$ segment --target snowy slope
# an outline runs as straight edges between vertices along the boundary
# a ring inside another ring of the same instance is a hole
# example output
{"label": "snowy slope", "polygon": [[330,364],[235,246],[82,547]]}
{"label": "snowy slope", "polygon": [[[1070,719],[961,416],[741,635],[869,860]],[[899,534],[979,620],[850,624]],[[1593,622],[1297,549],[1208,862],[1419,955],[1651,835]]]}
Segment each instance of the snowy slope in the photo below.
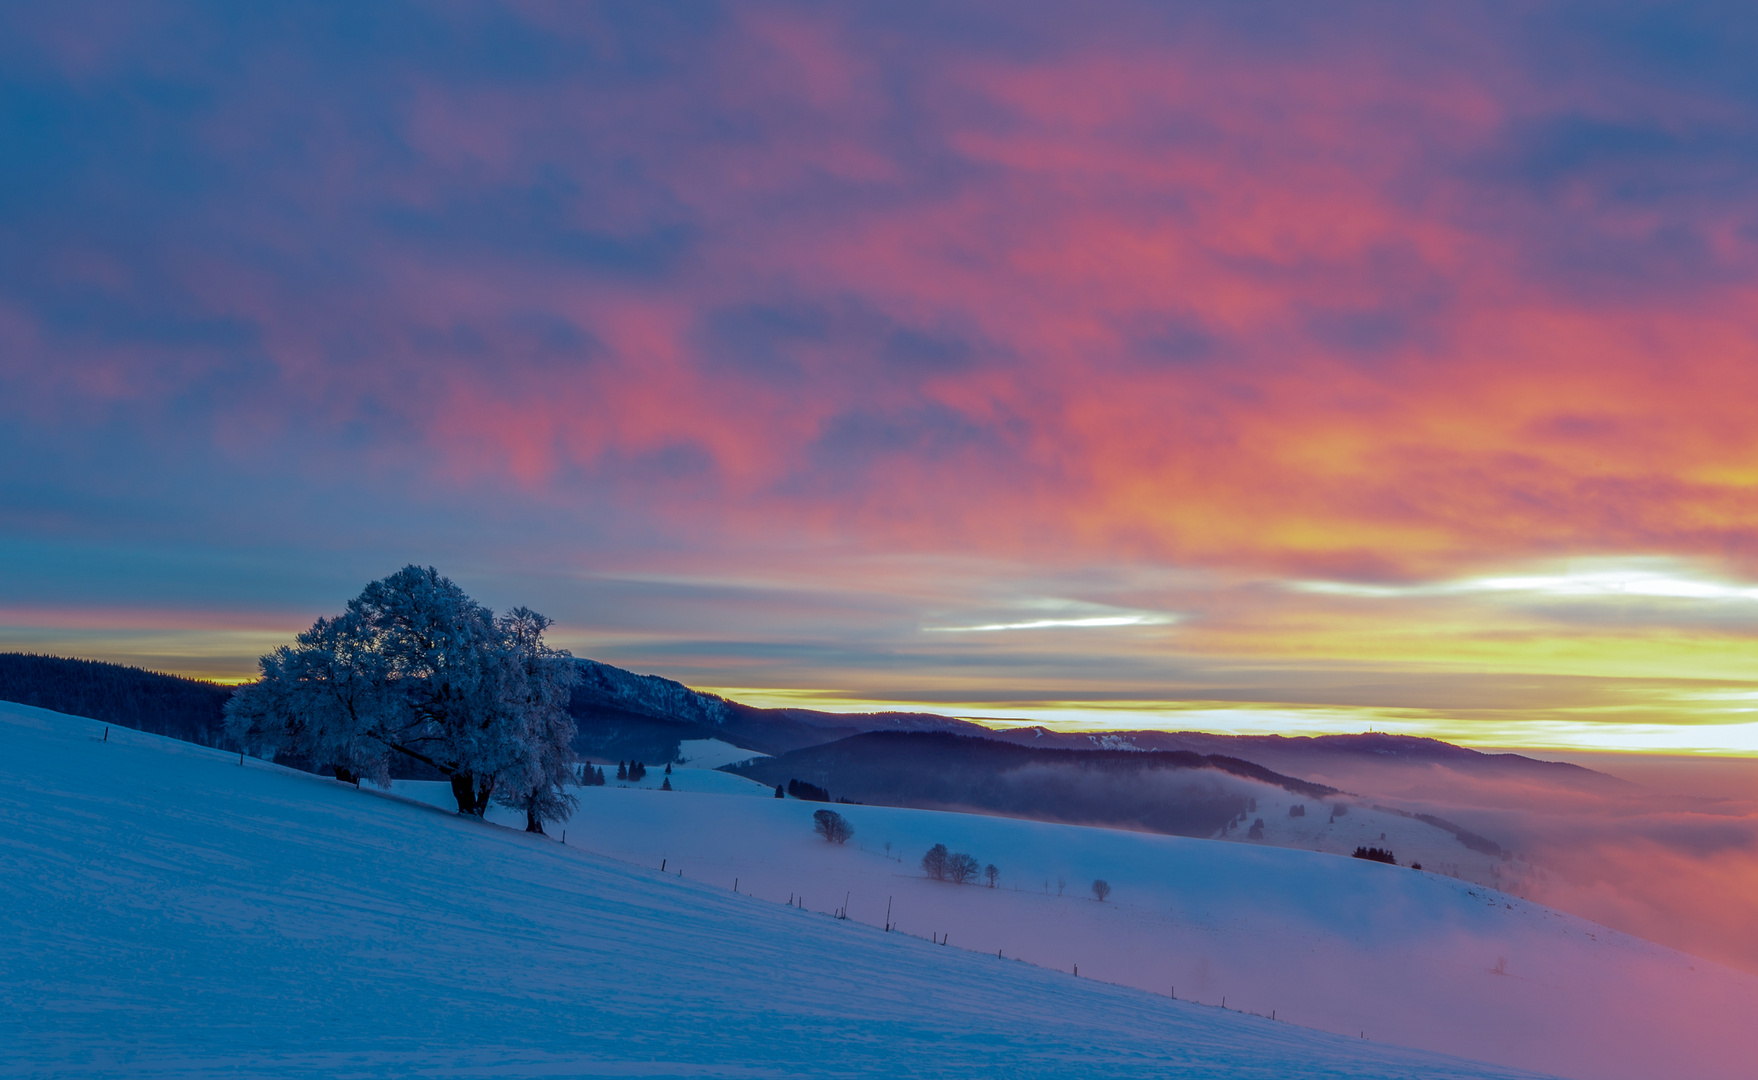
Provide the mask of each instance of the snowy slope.
{"label": "snowy slope", "polygon": [[[1580,1078],[1749,1078],[1758,1055],[1758,979],[1567,915],[1446,876],[1310,852],[923,810],[837,805],[858,831],[848,847],[834,848],[811,835],[811,814],[823,804],[709,794],[701,771],[676,767],[671,793],[610,786],[582,791],[582,809],[568,824],[568,842],[684,876],[783,903],[801,896],[808,911],[834,911],[846,903],[851,920],[882,926],[888,914],[900,932],[929,939],[949,935],[951,947],[1012,958],[1088,977],[1268,1015],[1327,1030]],[[926,881],[917,866],[921,853],[936,841],[1000,867],[998,890]],[[1102,876],[1115,890],[1107,904],[1092,900],[1089,883]],[[432,785],[422,796],[451,806],[445,785]],[[1352,810],[1333,829],[1355,828],[1369,815]],[[1315,806],[1308,828],[1331,828]]]}
{"label": "snowy slope", "polygon": [[[43,1076],[851,1076],[1488,1078],[1511,1072],[1304,1029],[927,942],[731,892],[719,883],[660,873],[389,796],[118,728],[102,743],[100,723],[0,704],[0,874],[7,885],[6,918],[0,921],[0,1074]],[[616,806],[697,807],[694,816],[740,807],[799,814],[798,802],[611,788],[587,793],[599,821]]]}

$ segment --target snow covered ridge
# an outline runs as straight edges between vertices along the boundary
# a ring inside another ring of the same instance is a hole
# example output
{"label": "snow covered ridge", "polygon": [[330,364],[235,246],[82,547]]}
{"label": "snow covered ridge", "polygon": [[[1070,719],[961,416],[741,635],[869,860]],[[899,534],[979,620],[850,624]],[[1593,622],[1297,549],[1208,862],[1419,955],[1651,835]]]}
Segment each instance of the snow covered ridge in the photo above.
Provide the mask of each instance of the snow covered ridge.
{"label": "snow covered ridge", "polygon": [[688,688],[680,683],[654,675],[641,675],[587,658],[575,658],[580,677],[575,689],[577,696],[612,704],[624,710],[657,719],[698,725],[710,729],[720,728],[734,719],[733,705],[724,698]]}
{"label": "snow covered ridge", "polygon": [[865,731],[952,731],[970,734],[988,734],[988,729],[971,722],[929,713],[834,713],[792,708],[774,709],[758,708],[692,689],[659,676],[637,674],[590,659],[575,658],[580,675],[570,707],[582,733],[581,751],[615,759],[637,751],[636,746],[651,748],[689,739],[720,739],[764,753],[776,753],[824,743]]}
{"label": "snow covered ridge", "polygon": [[[0,871],[8,885],[8,917],[0,922],[0,1074],[94,1077],[313,1076],[620,1076],[1125,1077],[1487,1080],[1531,1075],[1313,1030],[1058,972],[733,892],[727,883],[630,864],[394,797],[211,750],[38,710],[0,705]],[[683,837],[707,846],[743,826],[737,808],[810,815],[811,805],[779,800],[609,788],[586,791],[591,808],[575,828],[611,827],[616,805],[685,809]],[[811,840],[813,852],[870,853]]]}

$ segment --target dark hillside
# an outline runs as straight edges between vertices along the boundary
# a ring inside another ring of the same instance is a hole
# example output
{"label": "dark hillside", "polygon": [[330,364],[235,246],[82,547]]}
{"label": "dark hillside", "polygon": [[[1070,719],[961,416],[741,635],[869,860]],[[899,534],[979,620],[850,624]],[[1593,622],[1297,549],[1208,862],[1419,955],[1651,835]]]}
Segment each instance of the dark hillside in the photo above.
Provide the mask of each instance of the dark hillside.
{"label": "dark hillside", "polygon": [[232,687],[103,662],[21,653],[0,653],[0,700],[29,705],[208,746],[219,746],[224,743],[223,708],[232,693]]}
{"label": "dark hillside", "polygon": [[1306,775],[1342,774],[1358,768],[1439,767],[1470,776],[1516,778],[1589,789],[1631,788],[1629,782],[1573,764],[1540,760],[1512,753],[1488,753],[1430,738],[1380,733],[1317,736],[1227,735],[1188,731],[1114,731],[1098,733],[1059,732],[1035,726],[995,731],[993,738],[1019,745],[1065,749],[1107,749],[1147,751],[1187,751],[1244,758],[1277,770]]}
{"label": "dark hillside", "polygon": [[934,809],[961,809],[1034,819],[1114,826],[1187,836],[1211,836],[1247,810],[1252,788],[1241,780],[1276,786],[1315,801],[1338,793],[1335,789],[1288,777],[1235,758],[1182,751],[1164,752],[1040,749],[943,732],[874,732],[726,768],[772,786],[796,779],[828,789],[831,796],[861,802]]}
{"label": "dark hillside", "polygon": [[988,730],[969,722],[927,713],[833,713],[794,708],[766,709],[738,703],[658,676],[642,675],[585,658],[576,658],[580,676],[568,708],[577,725],[576,752],[597,759],[633,758],[654,763],[677,760],[679,740],[717,739],[758,752],[776,754],[822,744],[866,731],[954,731],[980,735]]}

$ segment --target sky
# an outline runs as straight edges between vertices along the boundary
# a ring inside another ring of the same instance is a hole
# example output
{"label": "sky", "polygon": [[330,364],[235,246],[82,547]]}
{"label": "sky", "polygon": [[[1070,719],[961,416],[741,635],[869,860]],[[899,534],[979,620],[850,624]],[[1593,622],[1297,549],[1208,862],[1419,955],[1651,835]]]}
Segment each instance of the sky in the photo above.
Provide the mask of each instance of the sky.
{"label": "sky", "polygon": [[1398,731],[1487,746],[1758,754],[1758,75],[1758,17],[1747,4],[1559,4],[507,3],[22,5],[0,12],[0,647],[104,658],[225,681],[250,678],[255,658],[403,564],[435,565],[491,607],[537,607],[574,652],[764,704],[927,709],[1001,720],[1228,731]]}

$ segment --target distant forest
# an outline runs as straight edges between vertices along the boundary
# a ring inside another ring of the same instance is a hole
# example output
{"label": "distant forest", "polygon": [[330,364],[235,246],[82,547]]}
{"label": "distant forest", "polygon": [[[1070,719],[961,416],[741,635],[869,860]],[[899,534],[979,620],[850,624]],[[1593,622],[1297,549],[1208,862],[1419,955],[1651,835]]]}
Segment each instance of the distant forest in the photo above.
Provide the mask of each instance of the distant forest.
{"label": "distant forest", "polygon": [[221,746],[225,742],[223,708],[232,693],[232,687],[109,663],[25,653],[0,653],[0,700],[24,704],[208,746]]}

